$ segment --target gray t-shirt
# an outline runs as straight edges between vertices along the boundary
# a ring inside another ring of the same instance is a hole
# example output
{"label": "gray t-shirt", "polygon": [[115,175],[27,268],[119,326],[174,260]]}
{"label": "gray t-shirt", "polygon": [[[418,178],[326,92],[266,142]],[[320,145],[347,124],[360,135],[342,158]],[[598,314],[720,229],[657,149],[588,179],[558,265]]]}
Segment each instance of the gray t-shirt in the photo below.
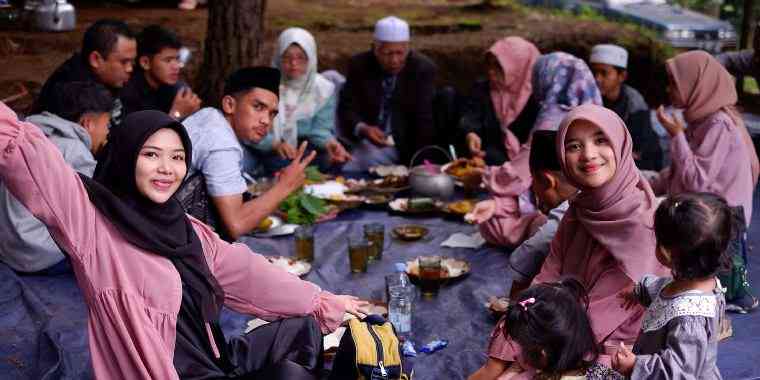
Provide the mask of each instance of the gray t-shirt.
{"label": "gray t-shirt", "polygon": [[207,107],[193,114],[182,122],[190,137],[192,144],[192,166],[189,170],[188,177],[200,171],[204,176],[209,196],[225,196],[239,194],[243,194],[247,189],[245,181],[242,175],[242,169],[241,162],[243,158],[243,150],[231,126],[220,111],[211,107]]}

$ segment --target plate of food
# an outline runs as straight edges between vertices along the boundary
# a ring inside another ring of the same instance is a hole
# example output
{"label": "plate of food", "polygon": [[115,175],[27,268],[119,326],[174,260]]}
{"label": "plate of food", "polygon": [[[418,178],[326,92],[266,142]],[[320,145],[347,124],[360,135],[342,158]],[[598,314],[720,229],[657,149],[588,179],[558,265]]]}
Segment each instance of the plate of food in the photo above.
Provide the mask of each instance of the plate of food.
{"label": "plate of food", "polygon": [[[441,280],[451,280],[463,277],[469,274],[471,270],[468,262],[464,260],[442,256],[441,259]],[[419,257],[406,262],[406,272],[410,279],[419,277],[420,273],[419,268]]]}
{"label": "plate of food", "polygon": [[444,211],[451,214],[464,217],[463,216],[469,213],[474,209],[476,202],[473,200],[467,199],[448,203],[441,209]]}
{"label": "plate of food", "polygon": [[442,202],[433,200],[432,198],[397,198],[388,203],[391,210],[402,213],[415,214],[422,214],[426,213],[439,212],[443,206]]}
{"label": "plate of food", "polygon": [[404,225],[400,225],[393,228],[392,232],[393,236],[401,240],[408,241],[415,241],[420,239],[424,237],[428,234],[429,230],[424,226],[409,224]]}
{"label": "plate of food", "polygon": [[368,206],[381,208],[385,208],[392,199],[392,196],[389,194],[383,194],[379,193],[377,194],[373,194],[365,196],[364,204]]}
{"label": "plate of food", "polygon": [[380,177],[392,176],[409,177],[409,170],[406,166],[400,165],[377,165],[369,168],[369,173]]}
{"label": "plate of food", "polygon": [[382,178],[374,180],[367,184],[367,189],[376,192],[395,193],[409,188],[409,176],[402,176],[390,175]]}
{"label": "plate of food", "polygon": [[458,159],[441,166],[441,171],[454,177],[461,180],[475,174],[477,170],[485,168],[485,162],[480,158],[473,158],[471,159]]}
{"label": "plate of food", "polygon": [[337,181],[325,181],[327,182],[312,184],[304,186],[304,193],[308,194],[317,198],[328,200],[330,199],[335,200],[344,197],[348,187],[344,184]]}
{"label": "plate of food", "polygon": [[360,206],[361,204],[365,202],[367,198],[365,196],[357,195],[344,194],[339,196],[332,196],[328,198],[327,201],[336,205],[343,210]]}
{"label": "plate of food", "polygon": [[311,264],[305,261],[296,259],[291,257],[279,256],[270,256],[266,258],[269,262],[279,267],[292,274],[300,277],[308,274],[311,269]]}

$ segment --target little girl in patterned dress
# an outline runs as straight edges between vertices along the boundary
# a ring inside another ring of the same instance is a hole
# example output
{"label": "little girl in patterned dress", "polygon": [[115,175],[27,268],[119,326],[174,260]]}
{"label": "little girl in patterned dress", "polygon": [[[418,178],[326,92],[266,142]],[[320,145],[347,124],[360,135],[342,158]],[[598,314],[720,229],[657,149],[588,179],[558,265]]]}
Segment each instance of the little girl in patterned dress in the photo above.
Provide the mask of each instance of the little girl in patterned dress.
{"label": "little girl in patterned dress", "polygon": [[720,283],[715,274],[728,263],[726,252],[729,243],[741,222],[722,197],[706,193],[683,193],[668,198],[658,208],[655,215],[655,233],[657,240],[657,258],[665,266],[671,269],[672,278],[660,278],[646,275],[633,291],[622,295],[629,307],[637,302],[649,307],[642,323],[642,329],[632,351],[621,345],[612,361],[614,369],[632,379],[690,378],[707,380],[722,379],[716,364],[717,356],[717,344],[721,320],[724,316],[725,300]]}

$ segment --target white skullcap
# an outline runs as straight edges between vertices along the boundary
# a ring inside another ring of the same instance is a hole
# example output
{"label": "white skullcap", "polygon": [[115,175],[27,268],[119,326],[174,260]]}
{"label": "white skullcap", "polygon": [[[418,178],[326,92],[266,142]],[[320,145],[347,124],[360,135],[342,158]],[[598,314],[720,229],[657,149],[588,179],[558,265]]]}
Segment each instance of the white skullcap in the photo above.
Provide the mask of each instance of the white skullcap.
{"label": "white skullcap", "polygon": [[591,53],[589,61],[591,63],[597,63],[606,64],[620,68],[627,69],[628,53],[625,49],[617,45],[609,44],[601,44],[593,47]]}
{"label": "white skullcap", "polygon": [[374,31],[374,40],[381,42],[408,42],[410,39],[410,32],[408,23],[401,19],[394,16],[388,16],[377,21]]}

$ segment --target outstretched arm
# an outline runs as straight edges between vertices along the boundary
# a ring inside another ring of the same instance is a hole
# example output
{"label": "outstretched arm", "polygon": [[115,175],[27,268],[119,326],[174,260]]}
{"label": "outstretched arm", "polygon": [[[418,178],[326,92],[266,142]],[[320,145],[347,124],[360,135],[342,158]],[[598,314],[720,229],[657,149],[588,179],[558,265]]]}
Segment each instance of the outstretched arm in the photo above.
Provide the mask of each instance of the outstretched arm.
{"label": "outstretched arm", "polygon": [[92,204],[80,178],[63,158],[56,146],[33,124],[19,121],[15,113],[4,104],[0,102],[0,179],[17,199],[36,217],[44,223],[58,244],[71,255],[78,256],[91,251],[89,245],[93,242],[95,208]]}

